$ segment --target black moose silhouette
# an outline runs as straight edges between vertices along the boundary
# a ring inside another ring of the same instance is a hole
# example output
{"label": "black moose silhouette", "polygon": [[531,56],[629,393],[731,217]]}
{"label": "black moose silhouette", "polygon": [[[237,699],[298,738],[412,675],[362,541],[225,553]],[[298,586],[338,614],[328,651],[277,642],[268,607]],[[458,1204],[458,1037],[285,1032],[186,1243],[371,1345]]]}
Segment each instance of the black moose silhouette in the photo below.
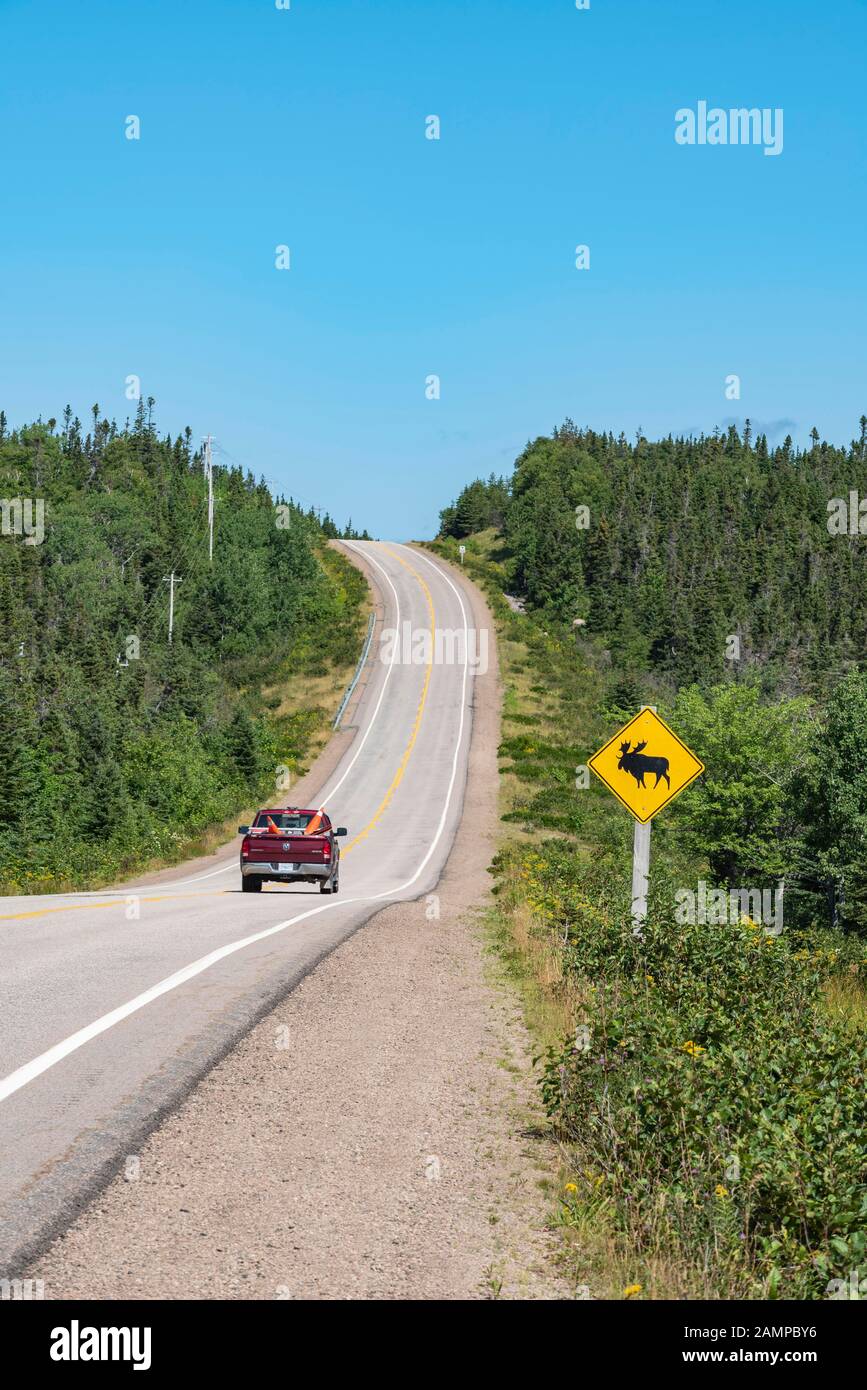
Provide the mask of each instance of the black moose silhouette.
{"label": "black moose silhouette", "polygon": [[644,777],[646,773],[653,773],[656,777],[655,788],[663,777],[670,789],[669,761],[666,757],[644,755],[642,750],[647,746],[646,741],[639,742],[630,753],[630,742],[626,741],[620,745],[621,756],[617,767],[635,778],[638,787],[645,788]]}

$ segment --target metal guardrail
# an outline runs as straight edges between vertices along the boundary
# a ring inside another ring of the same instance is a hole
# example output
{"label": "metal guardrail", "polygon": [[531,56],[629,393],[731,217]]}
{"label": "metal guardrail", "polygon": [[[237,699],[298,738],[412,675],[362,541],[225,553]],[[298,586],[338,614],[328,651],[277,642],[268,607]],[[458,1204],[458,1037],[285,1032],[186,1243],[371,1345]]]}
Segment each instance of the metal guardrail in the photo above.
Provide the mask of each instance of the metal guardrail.
{"label": "metal guardrail", "polygon": [[338,729],[341,720],[350,699],[357,685],[368,656],[375,625],[375,612],[371,612],[369,616],[368,627],[366,639],[353,679],[344,696],[333,723],[333,729]]}

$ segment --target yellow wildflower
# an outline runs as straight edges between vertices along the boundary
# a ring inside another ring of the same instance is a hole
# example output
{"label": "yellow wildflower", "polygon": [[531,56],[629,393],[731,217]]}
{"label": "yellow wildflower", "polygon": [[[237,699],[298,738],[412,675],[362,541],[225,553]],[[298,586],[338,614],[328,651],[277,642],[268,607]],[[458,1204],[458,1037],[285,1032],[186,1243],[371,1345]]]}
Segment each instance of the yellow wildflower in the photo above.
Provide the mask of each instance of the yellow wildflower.
{"label": "yellow wildflower", "polygon": [[689,1040],[682,1045],[682,1049],[692,1057],[696,1057],[706,1051],[706,1049],[691,1040]]}
{"label": "yellow wildflower", "polygon": [[638,1283],[627,1285],[623,1292],[623,1296],[628,1299],[635,1297],[642,1291],[642,1285]]}
{"label": "yellow wildflower", "polygon": [[724,1198],[730,1196],[728,1189],[721,1184],[718,1184],[715,1189],[715,1195],[720,1198]]}

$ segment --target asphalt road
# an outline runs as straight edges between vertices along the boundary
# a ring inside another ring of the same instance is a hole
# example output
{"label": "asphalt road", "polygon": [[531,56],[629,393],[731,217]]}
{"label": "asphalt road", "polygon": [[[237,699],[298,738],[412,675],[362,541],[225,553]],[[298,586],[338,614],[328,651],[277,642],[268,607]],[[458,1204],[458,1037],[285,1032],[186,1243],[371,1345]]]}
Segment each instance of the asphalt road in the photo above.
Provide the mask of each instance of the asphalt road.
{"label": "asphalt road", "polygon": [[[187,864],[153,882],[94,893],[0,899],[0,1276],[12,1277],[73,1217],[156,1123],[242,1034],[345,938],[389,902],[418,898],[434,889],[460,820],[470,734],[473,683],[470,603],[459,579],[427,555],[398,543],[351,543],[373,567],[385,608],[383,627],[400,632],[402,642],[384,642],[377,626],[363,693],[350,717],[357,732],[314,801],[350,833],[343,842],[340,896],[323,896],[313,887],[270,885],[259,895],[241,895],[237,840],[215,860]],[[447,631],[458,639],[444,643],[440,659],[422,634]]]}

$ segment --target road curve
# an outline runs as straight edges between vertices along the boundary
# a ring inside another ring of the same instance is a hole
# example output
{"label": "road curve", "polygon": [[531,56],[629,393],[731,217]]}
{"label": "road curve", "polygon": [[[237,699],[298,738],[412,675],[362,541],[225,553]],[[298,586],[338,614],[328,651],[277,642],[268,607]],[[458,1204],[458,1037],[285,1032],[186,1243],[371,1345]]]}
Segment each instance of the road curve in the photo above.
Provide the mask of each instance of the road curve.
{"label": "road curve", "polygon": [[[215,862],[182,865],[156,885],[129,884],[101,893],[0,898],[0,1277],[12,1277],[70,1221],[156,1123],[257,1019],[298,983],[321,959],[387,903],[423,896],[435,886],[460,820],[469,746],[473,684],[472,610],[460,578],[424,553],[398,543],[346,542],[374,570],[385,613],[371,648],[367,682],[353,717],[355,736],[315,800],[349,833],[344,843],[339,897],[324,897],[308,886],[271,885],[260,895],[241,895],[237,840]],[[386,628],[401,634],[402,642],[383,640]],[[451,633],[438,654],[434,634]]]}

